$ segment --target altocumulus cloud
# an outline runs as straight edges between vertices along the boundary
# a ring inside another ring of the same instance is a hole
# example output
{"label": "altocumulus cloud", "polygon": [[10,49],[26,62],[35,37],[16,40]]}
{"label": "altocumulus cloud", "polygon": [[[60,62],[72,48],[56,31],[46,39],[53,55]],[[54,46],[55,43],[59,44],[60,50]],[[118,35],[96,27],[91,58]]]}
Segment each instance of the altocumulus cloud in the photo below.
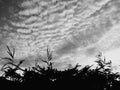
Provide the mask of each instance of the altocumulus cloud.
{"label": "altocumulus cloud", "polygon": [[[13,30],[9,32],[5,44],[9,44],[11,46],[16,48],[16,57],[20,57],[18,58],[24,57],[26,58],[32,56],[32,55],[36,57],[40,54],[45,53],[46,47],[49,45],[55,53],[56,57],[55,59],[57,63],[64,62],[76,63],[78,62],[83,64],[85,63],[86,64],[90,63],[89,58],[93,58],[98,51],[100,51],[107,52],[108,48],[112,47],[110,46],[117,47],[112,43],[114,42],[115,44],[118,39],[119,35],[114,34],[114,36],[110,33],[114,31],[114,27],[119,25],[119,9],[120,9],[117,3],[120,3],[119,1],[103,0],[99,1],[95,0],[82,0],[84,1],[78,0],[23,0],[21,4],[19,5],[22,9],[14,15],[17,17],[17,20],[12,20],[8,22],[10,22],[10,26]],[[119,33],[119,29],[117,29],[115,33]],[[61,58],[65,59],[63,60],[65,61],[61,61]],[[110,36],[110,40],[108,40],[109,38]],[[84,61],[82,60],[85,59]]]}

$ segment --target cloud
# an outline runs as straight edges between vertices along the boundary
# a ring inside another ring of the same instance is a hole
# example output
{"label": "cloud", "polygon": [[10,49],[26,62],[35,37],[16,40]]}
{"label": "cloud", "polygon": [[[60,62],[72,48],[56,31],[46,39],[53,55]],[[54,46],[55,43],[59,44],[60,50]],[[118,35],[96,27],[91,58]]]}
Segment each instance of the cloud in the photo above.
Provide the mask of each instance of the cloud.
{"label": "cloud", "polygon": [[[61,56],[61,58],[66,57],[68,57],[63,60],[66,62],[65,59],[69,62],[68,58],[73,59],[70,61],[77,62],[82,62],[86,63],[90,62],[87,57],[94,57],[94,53],[95,55],[98,49],[102,50],[104,47],[106,48],[108,44],[107,37],[106,39],[102,41],[101,38],[109,31],[112,25],[110,20],[107,20],[112,15],[108,12],[110,11],[103,12],[100,14],[95,16],[89,17],[92,13],[93,14],[103,6],[101,5],[106,3],[107,2],[103,3],[101,2],[98,7],[93,3],[92,5],[85,0],[83,4],[82,2],[80,5],[80,2],[76,3],[72,2],[66,3],[58,1],[54,6],[54,3],[48,3],[50,0],[47,2],[44,0],[42,0],[44,2],[40,2],[41,0],[26,0],[26,1],[22,3],[22,8],[23,8],[17,15],[20,20],[11,22],[12,26],[17,28],[15,28],[15,29],[17,33],[15,33],[14,37],[10,37],[7,41],[8,43],[11,42],[16,45],[17,49],[23,53],[21,54],[20,53],[17,55],[22,57],[22,55],[26,58],[28,56],[27,60],[30,59],[30,61],[25,61],[26,65],[31,65],[29,64],[34,63],[30,56],[29,57],[29,53],[36,54],[36,53],[44,51],[47,45],[51,45],[51,48],[55,51],[57,55]],[[61,61],[61,59],[56,57],[56,61]],[[75,35],[70,35],[74,33],[75,31]],[[93,5],[94,8],[91,8],[92,6]],[[108,17],[108,18],[105,18],[105,16]],[[101,41],[100,43],[97,42]],[[108,13],[108,15],[105,14]],[[70,39],[67,38],[71,37],[70,38]],[[81,56],[78,55],[81,54]],[[77,1],[79,0],[74,0]],[[64,8],[67,7],[69,8]],[[90,59],[92,62],[91,58]]]}
{"label": "cloud", "polygon": [[77,45],[74,45],[76,44],[71,41],[63,41],[66,42],[62,45],[61,46],[58,50],[57,48],[57,51],[56,51],[58,55],[62,55],[69,54],[77,48]]}

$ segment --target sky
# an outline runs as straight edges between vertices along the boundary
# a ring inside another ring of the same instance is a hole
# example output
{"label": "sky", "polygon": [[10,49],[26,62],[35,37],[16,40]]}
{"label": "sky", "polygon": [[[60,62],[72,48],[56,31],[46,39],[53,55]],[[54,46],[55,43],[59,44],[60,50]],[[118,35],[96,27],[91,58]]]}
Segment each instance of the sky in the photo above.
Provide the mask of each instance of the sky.
{"label": "sky", "polygon": [[[15,56],[15,63],[19,63],[17,62],[21,59],[23,59],[27,60],[23,63],[23,67],[30,66],[34,64],[35,63],[35,59],[39,59],[41,55],[45,57],[46,52],[46,48],[49,47],[53,53],[53,62],[56,62],[55,67],[60,68],[68,67],[66,66],[69,64],[75,65],[77,63],[84,65],[88,64],[92,64],[96,59],[95,56],[100,52],[102,52],[104,56],[113,62],[114,65],[118,65],[120,64],[119,60],[120,60],[119,54],[120,50],[120,14],[120,0],[0,0],[0,54],[0,58],[7,56],[6,50],[6,45],[10,46],[10,48],[15,48],[16,51]],[[5,61],[3,59],[0,64],[2,65]],[[42,64],[43,63],[39,60],[40,64]]]}

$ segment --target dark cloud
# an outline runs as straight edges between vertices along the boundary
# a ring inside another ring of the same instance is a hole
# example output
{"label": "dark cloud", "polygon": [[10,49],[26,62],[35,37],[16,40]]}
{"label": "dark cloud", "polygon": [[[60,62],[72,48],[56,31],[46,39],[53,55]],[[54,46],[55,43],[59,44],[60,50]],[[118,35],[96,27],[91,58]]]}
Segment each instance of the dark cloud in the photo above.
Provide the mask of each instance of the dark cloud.
{"label": "dark cloud", "polygon": [[65,43],[56,51],[58,55],[62,55],[69,54],[76,49],[77,49],[78,46],[73,42],[71,41],[65,41]]}
{"label": "dark cloud", "polygon": [[4,19],[11,19],[11,18],[16,16],[13,15],[20,11],[21,7],[20,8],[21,1],[24,1],[22,0],[0,0],[0,21],[5,21],[2,19],[6,18]]}

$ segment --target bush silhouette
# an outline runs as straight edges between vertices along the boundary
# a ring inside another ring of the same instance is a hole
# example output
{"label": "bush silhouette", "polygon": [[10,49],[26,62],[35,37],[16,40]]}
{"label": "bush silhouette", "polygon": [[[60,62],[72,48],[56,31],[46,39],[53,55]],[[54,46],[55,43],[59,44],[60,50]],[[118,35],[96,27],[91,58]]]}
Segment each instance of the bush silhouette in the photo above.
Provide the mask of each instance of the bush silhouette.
{"label": "bush silhouette", "polygon": [[[95,61],[97,64],[97,65],[94,69],[93,67],[92,69],[93,65],[86,65],[80,69],[78,68],[82,66],[78,64],[77,64],[71,68],[67,68],[64,70],[57,70],[57,69],[53,67],[52,57],[52,53],[47,47],[47,58],[40,58],[45,64],[46,62],[47,67],[41,67],[36,60],[35,66],[23,69],[19,66],[24,62],[24,60],[20,60],[18,64],[16,64],[14,63],[15,57],[14,59],[15,49],[13,49],[13,52],[7,45],[8,50],[9,51],[7,51],[10,57],[1,58],[8,61],[8,62],[3,65],[1,69],[4,73],[3,74],[0,78],[0,86],[7,85],[9,86],[6,88],[35,88],[54,89],[52,88],[60,89],[64,89],[65,87],[70,88],[86,90],[119,90],[120,88],[120,77],[119,73],[113,73],[112,70],[112,63],[111,61],[107,61],[105,57],[102,58],[102,53],[101,53],[97,56],[97,60]],[[15,71],[20,70],[23,72],[23,75],[21,75]]]}

